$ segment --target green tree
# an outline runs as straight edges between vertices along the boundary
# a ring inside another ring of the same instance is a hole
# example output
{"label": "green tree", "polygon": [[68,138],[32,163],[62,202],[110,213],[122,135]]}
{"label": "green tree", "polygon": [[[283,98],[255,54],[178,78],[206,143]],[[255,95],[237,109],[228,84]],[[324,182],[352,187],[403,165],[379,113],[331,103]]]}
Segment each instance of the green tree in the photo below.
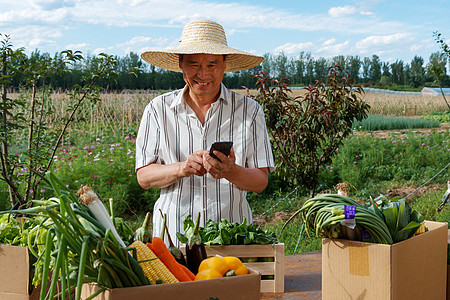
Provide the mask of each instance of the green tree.
{"label": "green tree", "polygon": [[392,75],[390,71],[390,66],[389,62],[383,62],[382,65],[382,76],[384,76],[391,77]]}
{"label": "green tree", "polygon": [[439,86],[442,95],[450,111],[450,105],[446,98],[441,85],[441,78],[446,75],[446,68],[447,60],[450,59],[450,48],[446,42],[442,38],[440,33],[434,31],[435,40],[440,46],[442,52],[439,55],[434,53],[430,57],[430,63],[428,67],[428,72],[432,74],[435,78]]}
{"label": "green tree", "polygon": [[262,72],[264,72],[266,74],[271,74],[268,76],[273,76],[272,56],[270,53],[269,53],[267,53],[263,55],[264,59],[262,63]]}
{"label": "green tree", "polygon": [[347,65],[346,63],[347,61],[344,55],[340,55],[333,57],[331,61],[331,65],[339,65],[342,70],[344,74],[349,72],[348,71]]}
{"label": "green tree", "polygon": [[280,54],[276,56],[275,61],[275,71],[276,77],[283,78],[288,78],[288,59],[284,52],[281,52]]}
{"label": "green tree", "polygon": [[404,85],[404,70],[403,61],[401,60],[397,60],[396,62],[391,64],[392,80],[393,83],[396,84],[400,85]]}
{"label": "green tree", "polygon": [[[8,185],[11,205],[27,203],[31,197],[37,197],[42,176],[50,169],[53,159],[65,133],[74,118],[77,111],[84,102],[89,100],[94,102],[98,100],[99,87],[95,83],[101,78],[113,76],[116,61],[111,57],[105,54],[91,60],[92,66],[97,66],[83,77],[84,85],[75,87],[69,95],[67,116],[64,116],[59,128],[49,128],[46,123],[45,116],[53,113],[52,107],[48,105],[49,91],[49,78],[56,74],[64,74],[72,70],[69,66],[82,59],[81,53],[68,50],[53,58],[47,55],[40,56],[38,52],[33,52],[30,58],[25,55],[23,48],[14,50],[8,35],[2,35],[3,39],[0,44],[0,52],[2,57],[0,67],[1,71],[0,80],[2,100],[0,107],[1,118],[0,135],[0,158],[1,166],[0,179]],[[13,79],[23,82],[23,91],[19,99],[12,99],[8,97],[8,89]],[[23,144],[15,149],[15,153],[10,153],[13,144]],[[20,140],[21,135],[25,137]]]}
{"label": "green tree", "polygon": [[309,56],[306,61],[306,74],[305,79],[306,77],[306,84],[311,84],[313,83],[315,78],[314,75],[314,59],[311,57],[313,56]]}
{"label": "green tree", "polygon": [[314,63],[314,75],[317,80],[325,80],[328,70],[328,64],[325,58],[318,58]]}
{"label": "green tree", "polygon": [[371,61],[370,58],[366,57],[365,56],[362,62],[362,67],[363,73],[362,73],[364,81],[367,82],[369,82],[371,77],[370,74]]}
{"label": "green tree", "polygon": [[[361,120],[366,117],[369,106],[361,100],[362,89],[358,86],[354,86],[351,79],[348,75],[344,75],[339,66],[329,68],[326,84],[319,80],[315,85],[310,85],[305,88],[307,94],[297,97],[290,96],[285,80],[276,80],[267,78],[263,72],[255,75],[258,79],[257,83],[258,93],[255,98],[263,107],[267,125],[275,156],[276,172],[289,183],[302,185],[310,189],[310,197],[314,195],[319,182],[318,175],[320,168],[331,162],[332,157],[344,140],[352,131],[352,124],[354,119]],[[269,83],[275,84],[276,88],[271,88]]]}
{"label": "green tree", "polygon": [[423,85],[425,81],[425,70],[424,65],[423,67],[424,62],[423,58],[418,56],[414,56],[413,60],[411,61],[411,65],[410,70],[411,68],[411,73],[410,82],[412,86],[416,88]]}
{"label": "green tree", "polygon": [[294,74],[295,82],[299,83],[300,84],[304,84],[305,82],[304,75],[305,77],[306,69],[306,61],[311,57],[311,53],[306,53],[304,51],[300,52],[298,60],[294,60],[295,65]]}
{"label": "green tree", "polygon": [[361,63],[362,65],[361,59],[357,56],[348,56],[347,59],[348,72],[355,83],[361,82],[360,81],[360,75]]}
{"label": "green tree", "polygon": [[371,60],[370,69],[370,76],[371,80],[373,83],[378,82],[380,81],[381,75],[381,63],[380,59],[377,55],[373,55]]}

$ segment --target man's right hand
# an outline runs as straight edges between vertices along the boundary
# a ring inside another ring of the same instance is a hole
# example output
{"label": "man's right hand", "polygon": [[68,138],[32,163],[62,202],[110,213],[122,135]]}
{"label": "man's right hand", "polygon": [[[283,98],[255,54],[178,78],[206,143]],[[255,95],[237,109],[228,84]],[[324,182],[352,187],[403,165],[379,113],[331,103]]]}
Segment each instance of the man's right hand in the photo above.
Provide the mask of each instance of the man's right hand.
{"label": "man's right hand", "polygon": [[137,170],[137,178],[139,185],[145,189],[152,188],[161,188],[166,187],[180,180],[185,177],[189,177],[193,175],[204,176],[207,172],[203,165],[203,155],[209,152],[206,150],[200,150],[189,155],[186,161],[165,165],[154,163],[148,165]]}
{"label": "man's right hand", "polygon": [[207,173],[207,172],[203,165],[203,155],[209,152],[206,150],[199,150],[195,152],[188,156],[187,160],[182,163],[181,170],[183,177],[188,177],[192,175],[203,176]]}

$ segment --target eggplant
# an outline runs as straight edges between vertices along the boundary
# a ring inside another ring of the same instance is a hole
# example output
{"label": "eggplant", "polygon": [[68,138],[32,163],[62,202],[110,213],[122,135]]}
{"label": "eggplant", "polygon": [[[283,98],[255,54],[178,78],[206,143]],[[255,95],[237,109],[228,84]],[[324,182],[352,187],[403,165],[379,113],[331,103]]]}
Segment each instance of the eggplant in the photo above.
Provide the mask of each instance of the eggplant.
{"label": "eggplant", "polygon": [[193,234],[188,238],[188,242],[186,244],[186,260],[188,269],[194,274],[197,274],[199,266],[202,261],[207,258],[206,249],[201,237],[199,233],[200,213],[198,215]]}

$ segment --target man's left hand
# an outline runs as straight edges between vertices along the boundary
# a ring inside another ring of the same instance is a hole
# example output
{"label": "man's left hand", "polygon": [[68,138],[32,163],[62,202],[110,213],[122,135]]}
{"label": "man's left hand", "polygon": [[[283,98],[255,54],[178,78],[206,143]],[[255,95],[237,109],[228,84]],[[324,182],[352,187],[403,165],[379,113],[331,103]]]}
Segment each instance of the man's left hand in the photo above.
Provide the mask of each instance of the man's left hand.
{"label": "man's left hand", "polygon": [[226,178],[230,176],[233,172],[236,166],[235,161],[235,157],[233,149],[231,149],[229,157],[225,155],[219,151],[215,150],[214,153],[221,161],[221,162],[211,156],[207,153],[203,155],[203,165],[207,172],[216,179]]}

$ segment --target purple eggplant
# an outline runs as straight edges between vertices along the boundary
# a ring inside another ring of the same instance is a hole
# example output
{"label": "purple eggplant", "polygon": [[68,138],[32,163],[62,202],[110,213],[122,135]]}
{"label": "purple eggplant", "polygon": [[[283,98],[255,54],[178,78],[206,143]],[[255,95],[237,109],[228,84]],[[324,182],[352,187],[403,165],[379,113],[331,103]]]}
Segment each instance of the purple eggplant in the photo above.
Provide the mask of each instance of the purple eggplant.
{"label": "purple eggplant", "polygon": [[187,266],[192,273],[197,274],[199,266],[202,261],[207,258],[206,249],[201,237],[199,233],[200,213],[198,215],[193,234],[188,238],[188,242],[186,244],[186,258]]}

